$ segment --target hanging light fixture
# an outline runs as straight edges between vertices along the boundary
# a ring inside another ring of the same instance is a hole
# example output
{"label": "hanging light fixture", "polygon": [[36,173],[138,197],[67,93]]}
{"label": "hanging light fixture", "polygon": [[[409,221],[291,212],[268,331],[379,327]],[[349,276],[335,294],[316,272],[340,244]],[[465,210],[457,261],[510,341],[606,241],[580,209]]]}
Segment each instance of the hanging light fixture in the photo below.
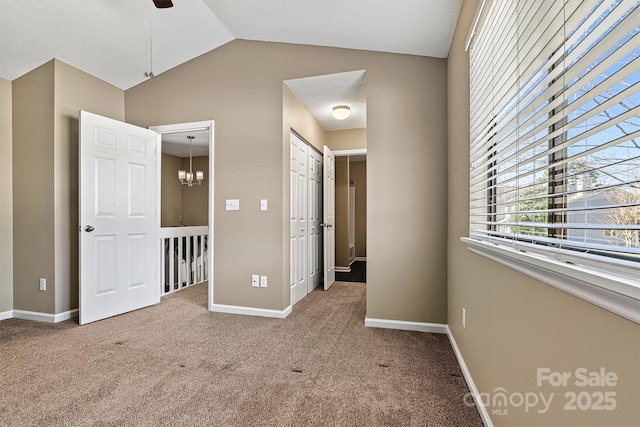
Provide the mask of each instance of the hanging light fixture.
{"label": "hanging light fixture", "polygon": [[335,119],[339,120],[343,120],[347,119],[350,115],[350,107],[346,105],[338,105],[333,107],[332,114]]}
{"label": "hanging light fixture", "polygon": [[183,185],[188,185],[188,187],[192,187],[195,185],[201,185],[204,178],[204,172],[196,170],[195,175],[195,182],[194,179],[194,175],[192,167],[192,141],[196,137],[188,134],[187,138],[189,139],[189,171],[183,170],[178,170],[178,178],[182,186]]}

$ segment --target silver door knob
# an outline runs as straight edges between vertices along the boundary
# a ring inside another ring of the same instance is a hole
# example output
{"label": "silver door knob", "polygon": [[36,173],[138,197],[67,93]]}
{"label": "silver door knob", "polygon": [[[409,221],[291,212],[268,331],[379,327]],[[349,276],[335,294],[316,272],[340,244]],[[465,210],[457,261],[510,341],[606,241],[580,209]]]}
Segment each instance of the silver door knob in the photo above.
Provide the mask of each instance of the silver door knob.
{"label": "silver door knob", "polygon": [[94,231],[94,227],[90,225],[86,225],[84,229],[86,232],[90,232]]}

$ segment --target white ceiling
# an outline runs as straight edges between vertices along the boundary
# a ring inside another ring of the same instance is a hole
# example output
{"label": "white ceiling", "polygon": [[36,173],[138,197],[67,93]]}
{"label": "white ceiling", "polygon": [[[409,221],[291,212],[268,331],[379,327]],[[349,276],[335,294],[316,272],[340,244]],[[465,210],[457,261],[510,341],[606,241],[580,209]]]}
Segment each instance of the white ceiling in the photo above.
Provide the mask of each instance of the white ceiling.
{"label": "white ceiling", "polygon": [[[156,10],[151,0],[0,0],[0,78],[12,80],[54,58],[58,59],[125,90],[146,80],[145,71],[157,75],[236,39],[283,42],[438,57],[447,57],[462,0],[173,0],[174,8]],[[287,83],[327,130],[366,127],[366,106],[363,71],[306,79],[292,80]],[[350,103],[353,118],[340,122],[328,118],[331,110],[326,106],[335,102]]]}
{"label": "white ceiling", "polygon": [[[365,71],[357,71],[290,80],[285,81],[285,83],[319,122],[326,132],[345,129],[366,128],[366,100]],[[349,105],[351,114],[346,120],[337,120],[332,117],[332,108],[337,105]]]}
{"label": "white ceiling", "polygon": [[[243,39],[338,47],[440,57],[447,57],[462,0],[251,0],[173,0],[174,8],[157,10],[150,0],[0,0],[0,78],[12,80],[50,60],[56,58],[125,90],[144,81],[144,73],[151,70],[156,75],[237,38]],[[151,36],[153,48],[153,60],[151,68],[149,42]]]}
{"label": "white ceiling", "polygon": [[192,141],[192,157],[209,156],[209,130],[199,130],[201,131],[196,131],[169,133],[162,133],[162,152],[168,154],[178,157],[189,157],[189,140],[186,136],[192,136],[196,137]]}

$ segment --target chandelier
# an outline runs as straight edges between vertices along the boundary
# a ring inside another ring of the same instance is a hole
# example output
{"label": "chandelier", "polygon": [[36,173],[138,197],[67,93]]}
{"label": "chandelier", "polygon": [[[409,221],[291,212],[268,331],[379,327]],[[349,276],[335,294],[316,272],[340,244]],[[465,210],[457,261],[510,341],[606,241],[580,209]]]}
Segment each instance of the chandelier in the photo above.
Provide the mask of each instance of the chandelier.
{"label": "chandelier", "polygon": [[183,185],[188,185],[188,187],[192,187],[195,185],[201,185],[204,178],[204,171],[195,171],[195,182],[194,179],[194,175],[192,165],[192,141],[196,137],[188,134],[187,138],[189,139],[189,171],[182,170],[178,170],[178,178],[182,186]]}

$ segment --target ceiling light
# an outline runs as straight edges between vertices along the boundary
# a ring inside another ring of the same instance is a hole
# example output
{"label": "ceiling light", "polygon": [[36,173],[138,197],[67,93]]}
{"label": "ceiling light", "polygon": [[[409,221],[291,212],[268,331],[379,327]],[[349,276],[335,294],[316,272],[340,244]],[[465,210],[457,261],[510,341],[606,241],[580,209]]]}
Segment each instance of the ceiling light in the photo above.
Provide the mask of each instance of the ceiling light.
{"label": "ceiling light", "polygon": [[195,139],[195,136],[190,135],[186,137],[189,139],[189,167],[190,165],[189,172],[185,170],[178,170],[178,179],[182,185],[188,185],[189,188],[195,185],[201,185],[204,175],[203,171],[195,171],[195,178],[198,182],[194,182],[194,176],[192,168],[192,140]]}
{"label": "ceiling light", "polygon": [[335,119],[339,120],[343,120],[347,119],[350,115],[350,107],[346,105],[338,105],[333,107],[333,109],[332,114]]}

